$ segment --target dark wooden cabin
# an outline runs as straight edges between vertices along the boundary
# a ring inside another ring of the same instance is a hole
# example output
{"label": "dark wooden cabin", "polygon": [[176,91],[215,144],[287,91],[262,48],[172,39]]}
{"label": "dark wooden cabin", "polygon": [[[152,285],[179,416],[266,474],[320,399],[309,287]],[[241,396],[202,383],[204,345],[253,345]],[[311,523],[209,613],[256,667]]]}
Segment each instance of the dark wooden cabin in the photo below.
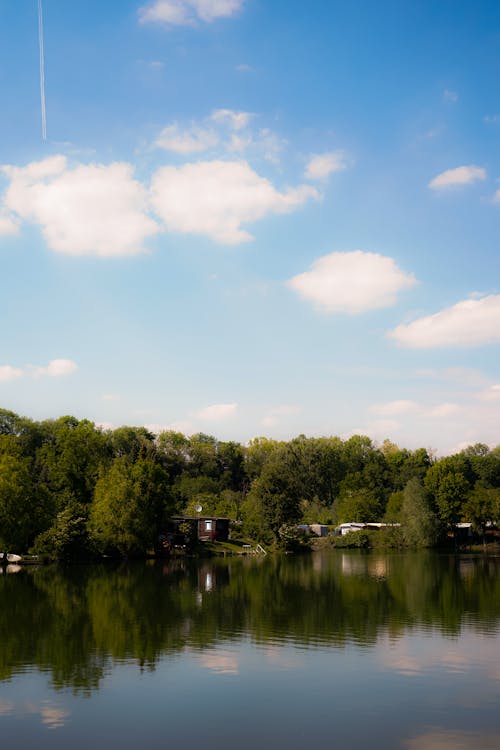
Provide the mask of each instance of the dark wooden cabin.
{"label": "dark wooden cabin", "polygon": [[[173,517],[166,525],[159,537],[158,542],[158,552],[167,552],[172,548],[185,546],[187,533],[192,537],[196,531],[196,536],[199,541],[219,541],[223,542],[229,540],[229,533],[230,519],[227,518],[202,516],[198,517]],[[186,524],[191,528],[191,532],[186,532]]]}

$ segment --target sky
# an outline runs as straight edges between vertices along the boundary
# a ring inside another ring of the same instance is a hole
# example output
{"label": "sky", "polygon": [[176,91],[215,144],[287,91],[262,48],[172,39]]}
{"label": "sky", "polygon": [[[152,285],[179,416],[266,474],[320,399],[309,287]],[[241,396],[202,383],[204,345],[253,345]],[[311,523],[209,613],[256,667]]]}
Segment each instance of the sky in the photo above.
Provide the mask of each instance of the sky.
{"label": "sky", "polygon": [[496,0],[391,1],[283,0],[43,0],[43,82],[40,69],[38,0],[0,0],[0,406],[38,420],[72,414],[110,428],[126,424],[213,434],[220,439],[247,442],[251,438],[366,434],[379,443],[387,438],[406,448],[428,447],[443,455],[477,442],[500,444],[500,6]]}

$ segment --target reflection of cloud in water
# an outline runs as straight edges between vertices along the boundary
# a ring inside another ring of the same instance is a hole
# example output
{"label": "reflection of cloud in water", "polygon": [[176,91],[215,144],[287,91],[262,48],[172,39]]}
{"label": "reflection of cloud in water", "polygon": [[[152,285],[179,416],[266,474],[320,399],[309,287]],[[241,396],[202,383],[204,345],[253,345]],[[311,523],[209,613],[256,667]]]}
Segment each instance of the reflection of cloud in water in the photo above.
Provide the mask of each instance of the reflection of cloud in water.
{"label": "reflection of cloud in water", "polygon": [[499,750],[500,746],[500,734],[484,734],[477,732],[466,732],[440,729],[436,728],[427,731],[423,734],[413,738],[404,741],[404,746],[409,750]]}
{"label": "reflection of cloud in water", "polygon": [[40,712],[42,723],[49,729],[56,729],[64,726],[70,715],[68,711],[48,705],[41,705]]}
{"label": "reflection of cloud in water", "polygon": [[70,716],[70,712],[62,708],[57,707],[56,705],[49,701],[43,701],[40,705],[34,704],[29,702],[25,704],[23,713],[39,715],[41,719],[41,723],[50,730],[59,729],[65,725]]}
{"label": "reflection of cloud in water", "polygon": [[200,655],[199,659],[202,666],[218,674],[233,675],[239,675],[239,663],[236,655],[228,651],[214,650],[215,651],[206,652]]}
{"label": "reflection of cloud in water", "polygon": [[485,677],[499,678],[491,668],[492,653],[496,653],[499,646],[500,638],[493,638],[485,639],[473,633],[467,633],[454,640],[436,637],[430,638],[422,636],[408,635],[402,636],[396,640],[387,638],[381,638],[377,646],[376,653],[377,659],[382,662],[385,669],[393,670],[405,675],[413,676],[422,674],[428,671],[437,669],[453,674],[463,674],[473,669],[484,671]]}
{"label": "reflection of cloud in water", "polygon": [[297,654],[291,653],[285,649],[274,647],[269,647],[264,650],[264,655],[266,660],[275,667],[282,669],[296,669],[304,667],[304,659]]}
{"label": "reflection of cloud in water", "polygon": [[7,716],[13,714],[14,710],[14,704],[10,701],[4,699],[0,699],[0,716]]}

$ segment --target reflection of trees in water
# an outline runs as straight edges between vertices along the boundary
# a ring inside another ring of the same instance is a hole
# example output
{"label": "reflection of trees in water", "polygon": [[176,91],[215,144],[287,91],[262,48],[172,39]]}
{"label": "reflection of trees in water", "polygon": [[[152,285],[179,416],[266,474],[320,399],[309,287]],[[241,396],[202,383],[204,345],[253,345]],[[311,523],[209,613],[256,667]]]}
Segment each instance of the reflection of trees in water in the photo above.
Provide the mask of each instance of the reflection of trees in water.
{"label": "reflection of trees in water", "polygon": [[447,634],[458,634],[464,626],[494,632],[500,617],[500,585],[497,562],[494,558],[452,557],[426,553],[383,555],[344,552],[291,558],[282,556],[254,559],[212,560],[200,562],[183,560],[144,564],[99,565],[32,569],[0,578],[0,679],[5,679],[29,665],[50,673],[55,687],[69,686],[80,693],[95,690],[116,661],[135,661],[141,668],[152,669],[161,657],[189,648],[202,649],[213,644],[238,639],[245,633],[258,643],[283,642],[341,647],[350,642],[372,646],[383,633],[397,636],[414,627],[434,628]]}

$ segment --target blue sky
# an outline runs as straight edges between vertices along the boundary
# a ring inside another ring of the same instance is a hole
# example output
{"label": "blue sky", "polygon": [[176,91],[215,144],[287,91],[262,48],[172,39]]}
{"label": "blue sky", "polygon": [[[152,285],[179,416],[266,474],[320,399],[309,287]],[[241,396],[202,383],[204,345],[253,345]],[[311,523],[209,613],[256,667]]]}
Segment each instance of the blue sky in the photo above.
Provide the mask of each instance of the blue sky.
{"label": "blue sky", "polygon": [[43,0],[47,139],[42,138],[37,0],[0,0],[0,280],[1,284],[0,399],[2,406],[38,419],[70,413],[107,425],[138,424],[212,433],[224,439],[363,433],[408,447],[427,446],[444,453],[478,441],[500,443],[500,289],[498,252],[500,221],[500,10],[497,2],[313,2],[242,0],[79,1]]}

